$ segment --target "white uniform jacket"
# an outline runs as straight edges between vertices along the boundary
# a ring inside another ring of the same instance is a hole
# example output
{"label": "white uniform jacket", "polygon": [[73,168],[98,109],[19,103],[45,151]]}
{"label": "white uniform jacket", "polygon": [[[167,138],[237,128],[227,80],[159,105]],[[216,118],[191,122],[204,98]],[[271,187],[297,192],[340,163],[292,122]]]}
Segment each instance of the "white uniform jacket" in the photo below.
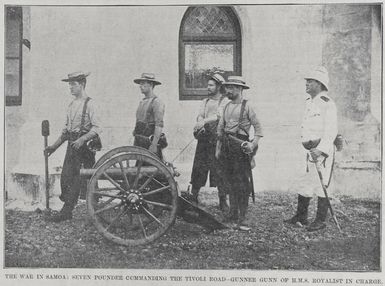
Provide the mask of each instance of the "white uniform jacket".
{"label": "white uniform jacket", "polygon": [[337,111],[335,103],[327,94],[327,92],[323,91],[313,98],[308,97],[305,102],[305,109],[301,129],[302,133],[301,138],[303,143],[304,142],[311,140],[321,139],[317,149],[323,152],[327,157],[332,155],[334,149],[333,144],[338,132],[337,123]]}
{"label": "white uniform jacket", "polygon": [[[325,163],[321,165],[324,184],[328,185],[331,181],[332,167],[334,159],[334,141],[337,135],[338,130],[337,125],[337,110],[334,101],[328,96],[327,92],[323,91],[313,98],[308,97],[305,102],[305,108],[301,128],[301,138],[302,142],[320,139],[320,142],[316,148],[324,154],[318,159],[323,162],[326,157]],[[304,149],[307,154],[305,160],[310,159],[307,163],[308,167],[304,170],[305,172],[293,186],[297,192],[305,196],[317,195],[323,197],[324,195],[316,168],[308,151]],[[333,191],[329,186],[328,190],[328,194]]]}

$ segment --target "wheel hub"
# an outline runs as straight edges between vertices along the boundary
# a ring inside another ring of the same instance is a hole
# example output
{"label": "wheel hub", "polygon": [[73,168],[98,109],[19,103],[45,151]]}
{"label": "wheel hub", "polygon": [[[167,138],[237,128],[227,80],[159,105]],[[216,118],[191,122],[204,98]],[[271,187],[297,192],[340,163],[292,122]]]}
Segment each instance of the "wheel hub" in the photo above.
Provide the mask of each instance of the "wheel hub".
{"label": "wheel hub", "polygon": [[132,193],[128,195],[128,198],[127,198],[130,203],[134,204],[138,202],[139,200],[139,196],[137,194],[133,193]]}
{"label": "wheel hub", "polygon": [[124,201],[127,205],[131,205],[132,206],[137,207],[142,204],[142,196],[140,192],[138,191],[130,190],[124,197]]}

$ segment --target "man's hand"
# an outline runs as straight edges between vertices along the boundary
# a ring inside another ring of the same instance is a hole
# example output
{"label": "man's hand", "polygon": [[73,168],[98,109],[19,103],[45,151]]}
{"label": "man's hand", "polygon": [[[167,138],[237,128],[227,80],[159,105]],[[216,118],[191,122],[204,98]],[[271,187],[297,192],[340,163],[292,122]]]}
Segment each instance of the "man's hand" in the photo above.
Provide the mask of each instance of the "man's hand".
{"label": "man's hand", "polygon": [[315,161],[319,160],[318,159],[322,154],[323,153],[319,150],[315,148],[311,148],[313,149],[310,149],[310,154],[313,160]]}
{"label": "man's hand", "polygon": [[49,156],[56,151],[57,148],[55,146],[51,145],[47,146],[44,150],[44,154]]}
{"label": "man's hand", "polygon": [[80,138],[75,141],[71,143],[71,147],[72,147],[76,150],[78,150],[84,145],[85,141],[82,137]]}
{"label": "man's hand", "polygon": [[248,154],[252,153],[254,148],[252,147],[254,147],[252,143],[250,142],[245,141],[242,145],[242,148],[243,152],[247,153]]}
{"label": "man's hand", "polygon": [[194,132],[195,131],[199,130],[203,128],[205,123],[204,120],[200,120],[202,121],[198,121],[195,126],[194,128]]}

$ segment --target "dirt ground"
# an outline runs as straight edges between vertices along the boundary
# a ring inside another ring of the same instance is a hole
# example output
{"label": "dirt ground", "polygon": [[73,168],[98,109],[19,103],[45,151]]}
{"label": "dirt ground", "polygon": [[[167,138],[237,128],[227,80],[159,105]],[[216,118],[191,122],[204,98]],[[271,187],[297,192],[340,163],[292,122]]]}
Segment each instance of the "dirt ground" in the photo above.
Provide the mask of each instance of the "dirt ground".
{"label": "dirt ground", "polygon": [[[283,220],[294,214],[296,206],[296,194],[273,192],[256,193],[256,204],[250,203],[248,221],[252,228],[250,232],[245,232],[229,229],[206,233],[202,227],[178,219],[173,227],[163,236],[150,245],[139,247],[125,247],[114,244],[101,236],[93,225],[87,214],[85,203],[81,201],[74,212],[74,219],[58,224],[45,221],[43,213],[39,211],[29,212],[14,210],[6,210],[5,252],[5,267],[84,268],[118,268],[191,269],[285,269],[308,270],[380,271],[380,203],[342,198],[334,203],[336,214],[344,232],[340,233],[330,217],[327,228],[319,232],[309,233],[304,228],[289,227],[283,224]],[[199,194],[205,208],[221,219],[222,215],[217,208],[216,192],[211,189],[206,189]],[[314,212],[316,200],[312,200],[310,207],[310,219],[315,216]]]}

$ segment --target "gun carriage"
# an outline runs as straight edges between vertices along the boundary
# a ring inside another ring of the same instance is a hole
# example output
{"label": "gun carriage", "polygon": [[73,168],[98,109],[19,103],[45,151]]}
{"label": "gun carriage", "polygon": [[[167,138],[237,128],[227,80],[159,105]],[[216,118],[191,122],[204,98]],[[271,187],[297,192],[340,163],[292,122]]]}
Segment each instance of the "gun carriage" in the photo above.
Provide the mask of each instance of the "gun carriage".
{"label": "gun carriage", "polygon": [[175,222],[177,216],[183,217],[186,221],[199,224],[210,230],[224,228],[226,227],[204,210],[189,202],[180,192],[175,177],[179,175],[171,163],[163,162],[153,153],[146,149],[135,146],[123,146],[111,150],[103,155],[95,164],[92,169],[81,169],[80,173],[82,177],[88,179],[87,195],[86,199],[88,212],[97,230],[107,239],[122,245],[133,246],[147,244],[153,242],[165,233]]}

